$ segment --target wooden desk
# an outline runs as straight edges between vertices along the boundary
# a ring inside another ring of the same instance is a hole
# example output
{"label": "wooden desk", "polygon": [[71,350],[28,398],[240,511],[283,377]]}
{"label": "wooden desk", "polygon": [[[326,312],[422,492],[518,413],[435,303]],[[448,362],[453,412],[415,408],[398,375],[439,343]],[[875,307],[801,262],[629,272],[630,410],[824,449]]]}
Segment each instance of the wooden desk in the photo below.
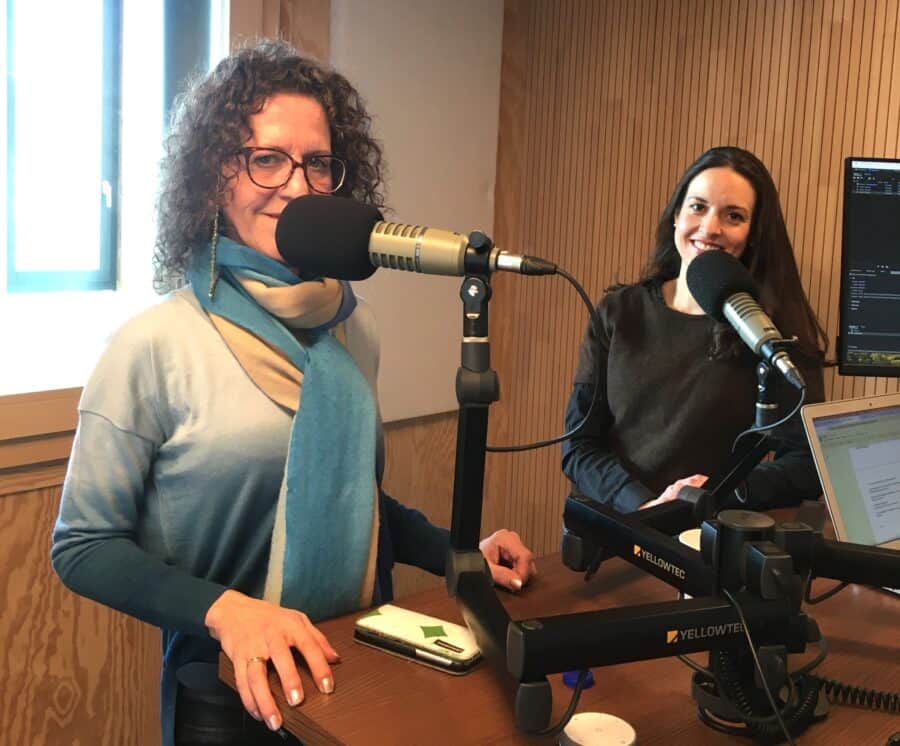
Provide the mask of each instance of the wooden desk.
{"label": "wooden desk", "polygon": [[[270,683],[288,729],[309,746],[324,744],[379,746],[491,744],[545,744],[553,741],[525,736],[515,729],[512,712],[513,680],[484,664],[464,677],[454,677],[355,643],[352,638],[355,614],[325,622],[319,626],[343,658],[335,668],[336,688],[332,695],[320,695],[304,670],[305,701],[295,710],[286,705],[274,670],[270,670]],[[577,711],[603,711],[622,717],[635,728],[639,744],[732,744],[734,740],[699,723],[690,693],[690,670],[673,657],[592,669],[597,683],[583,693]],[[808,610],[828,639],[829,655],[818,670],[821,675],[872,689],[899,691],[900,683],[900,597],[852,585],[838,595]],[[588,584],[580,574],[567,570],[555,555],[538,562],[540,573],[521,596],[500,593],[513,620],[673,599],[675,590],[618,559],[608,561]],[[826,719],[799,737],[798,744],[845,744],[883,746],[889,735],[900,730],[900,716],[844,705],[835,705]],[[461,623],[457,607],[443,587],[402,599],[399,605]],[[550,677],[554,699],[553,724],[557,721],[569,703],[571,692],[557,675]],[[231,663],[223,654],[220,661],[220,676],[234,687]],[[814,592],[819,593],[834,581],[816,581]],[[705,653],[695,657],[705,665]]]}

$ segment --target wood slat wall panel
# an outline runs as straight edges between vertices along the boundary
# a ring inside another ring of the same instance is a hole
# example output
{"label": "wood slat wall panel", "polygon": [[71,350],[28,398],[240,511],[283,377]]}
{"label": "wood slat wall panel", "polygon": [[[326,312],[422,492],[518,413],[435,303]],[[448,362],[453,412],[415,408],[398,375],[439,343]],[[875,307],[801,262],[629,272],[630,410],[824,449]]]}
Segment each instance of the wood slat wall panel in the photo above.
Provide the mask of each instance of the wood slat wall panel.
{"label": "wood slat wall panel", "polygon": [[[647,258],[658,216],[682,170],[703,150],[717,144],[736,144],[754,151],[770,168],[780,191],[804,286],[831,339],[829,358],[835,357],[842,208],[842,160],[847,155],[897,157],[900,102],[900,10],[896,0],[593,0],[506,0],[495,233],[499,245],[547,257],[573,272],[596,298],[613,282],[635,280]],[[491,441],[522,442],[558,432],[587,315],[567,285],[559,280],[529,280],[498,276],[492,313],[495,368],[499,371],[503,399],[492,411]],[[557,548],[566,483],[559,470],[559,450],[489,457],[486,490],[499,508],[490,520],[516,526],[541,554]],[[899,379],[842,377],[826,370],[826,395],[833,398],[899,391]]]}

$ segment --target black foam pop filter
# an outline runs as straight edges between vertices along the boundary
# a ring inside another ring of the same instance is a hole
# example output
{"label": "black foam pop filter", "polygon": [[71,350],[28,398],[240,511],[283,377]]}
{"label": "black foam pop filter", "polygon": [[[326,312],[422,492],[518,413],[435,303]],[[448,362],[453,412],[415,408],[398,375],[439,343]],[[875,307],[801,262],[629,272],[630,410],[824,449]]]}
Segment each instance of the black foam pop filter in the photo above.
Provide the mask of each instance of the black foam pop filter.
{"label": "black foam pop filter", "polygon": [[688,288],[696,301],[706,314],[720,322],[724,322],[723,307],[726,300],[736,293],[745,292],[758,300],[758,291],[755,283],[749,272],[740,261],[731,255],[721,250],[711,250],[700,253],[688,266],[686,277]]}
{"label": "black foam pop filter", "polygon": [[363,280],[372,275],[376,268],[370,261],[368,251],[369,237],[374,225],[384,217],[376,207],[347,198],[327,195],[310,194],[295,199],[286,206],[277,221],[275,235],[278,250],[289,266],[298,269],[304,278],[325,277],[349,280]]}

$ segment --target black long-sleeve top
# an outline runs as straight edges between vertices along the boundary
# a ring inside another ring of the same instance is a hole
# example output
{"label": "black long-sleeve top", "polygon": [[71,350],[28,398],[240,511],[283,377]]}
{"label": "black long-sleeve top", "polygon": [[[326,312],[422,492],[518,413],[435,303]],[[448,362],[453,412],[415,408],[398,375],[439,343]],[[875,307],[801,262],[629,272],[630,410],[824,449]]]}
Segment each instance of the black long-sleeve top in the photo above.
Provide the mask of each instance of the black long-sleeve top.
{"label": "black long-sleeve top", "polygon": [[[713,322],[708,316],[684,314],[666,306],[659,284],[639,284],[608,292],[598,307],[602,325],[597,336],[589,326],[582,345],[573,390],[565,415],[567,429],[574,427],[587,413],[594,390],[595,369],[599,367],[599,401],[584,431],[562,445],[562,468],[578,492],[627,513],[656,497],[675,480],[699,473],[712,477],[722,474],[733,459],[730,453],[736,436],[754,422],[757,388],[755,355],[747,348],[736,358],[710,359]],[[820,495],[820,485],[798,413],[773,433],[774,459],[756,465],[740,491],[750,509],[794,504]],[[808,364],[794,355],[808,384],[806,402],[822,401],[824,389],[822,370],[819,364]],[[788,414],[798,401],[798,392],[776,375],[774,382],[780,417]]]}

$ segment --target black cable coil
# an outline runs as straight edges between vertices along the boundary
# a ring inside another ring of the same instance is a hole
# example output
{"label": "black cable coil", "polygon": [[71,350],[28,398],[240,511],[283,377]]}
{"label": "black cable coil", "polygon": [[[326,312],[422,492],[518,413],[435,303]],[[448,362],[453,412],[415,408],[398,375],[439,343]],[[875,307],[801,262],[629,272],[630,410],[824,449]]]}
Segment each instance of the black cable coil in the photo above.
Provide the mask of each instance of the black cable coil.
{"label": "black cable coil", "polygon": [[882,691],[853,686],[839,681],[810,674],[809,678],[816,682],[824,691],[830,701],[839,704],[849,704],[896,713],[900,713],[900,693]]}
{"label": "black cable coil", "polygon": [[[732,650],[711,650],[710,663],[717,675],[716,682],[721,696],[729,701],[739,710],[749,735],[761,743],[779,743],[784,741],[784,733],[774,714],[760,714],[761,709],[769,709],[769,702],[764,702],[755,688],[748,688],[747,681],[752,682],[752,668],[742,672],[739,657]],[[789,733],[794,736],[803,732],[813,720],[818,699],[819,685],[809,677],[801,677],[795,684],[797,689],[794,696],[779,712]],[[748,661],[743,661],[745,669]]]}

